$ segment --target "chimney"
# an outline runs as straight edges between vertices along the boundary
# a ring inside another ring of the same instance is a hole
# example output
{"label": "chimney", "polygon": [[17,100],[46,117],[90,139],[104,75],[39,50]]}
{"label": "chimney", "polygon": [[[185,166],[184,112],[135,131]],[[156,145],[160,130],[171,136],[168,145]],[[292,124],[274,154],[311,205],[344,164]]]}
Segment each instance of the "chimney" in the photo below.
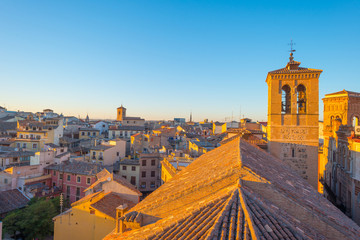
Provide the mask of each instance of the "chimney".
{"label": "chimney", "polygon": [[125,226],[124,221],[125,220],[121,219],[125,214],[125,213],[128,209],[128,208],[127,204],[122,204],[116,208],[116,227],[115,232],[118,233],[123,233],[125,230]]}

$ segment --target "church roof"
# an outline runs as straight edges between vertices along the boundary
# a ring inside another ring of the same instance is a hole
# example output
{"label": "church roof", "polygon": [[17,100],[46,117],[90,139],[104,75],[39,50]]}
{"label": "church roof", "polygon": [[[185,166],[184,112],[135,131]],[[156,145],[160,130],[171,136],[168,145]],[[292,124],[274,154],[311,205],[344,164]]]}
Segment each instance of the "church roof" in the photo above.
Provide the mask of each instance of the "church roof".
{"label": "church roof", "polygon": [[320,73],[323,71],[319,69],[306,68],[300,67],[298,66],[302,63],[301,62],[295,61],[293,59],[293,55],[291,52],[289,60],[290,59],[285,68],[278,69],[278,70],[271,71],[267,74],[280,74],[299,73]]}
{"label": "church roof", "polygon": [[270,71],[269,74],[281,74],[298,73],[321,73],[322,71],[323,70],[317,69],[308,68],[298,67],[298,69],[292,70],[289,69],[285,67],[286,68],[277,69],[279,70]]}
{"label": "church roof", "polygon": [[349,91],[344,89],[344,90],[338,92],[326,94],[325,97],[333,97],[342,96],[340,95],[344,96],[359,97],[360,97],[360,93],[356,92]]}
{"label": "church roof", "polygon": [[138,222],[141,227],[120,233],[111,233],[104,239],[278,239],[360,239],[360,228],[351,220],[316,191],[304,180],[282,162],[266,152],[242,139],[238,138],[203,155],[155,191],[129,211],[123,218],[125,223]]}

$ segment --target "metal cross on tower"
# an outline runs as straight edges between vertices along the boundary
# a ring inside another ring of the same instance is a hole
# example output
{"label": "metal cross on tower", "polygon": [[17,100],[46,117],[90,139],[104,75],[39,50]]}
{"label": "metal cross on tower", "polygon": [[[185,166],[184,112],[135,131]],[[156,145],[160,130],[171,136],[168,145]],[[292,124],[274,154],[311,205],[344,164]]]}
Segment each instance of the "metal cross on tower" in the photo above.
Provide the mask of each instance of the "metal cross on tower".
{"label": "metal cross on tower", "polygon": [[290,51],[288,51],[292,53],[296,51],[297,50],[293,49],[293,46],[296,45],[293,41],[292,38],[290,42],[288,45],[290,45]]}
{"label": "metal cross on tower", "polygon": [[294,49],[293,50],[293,45],[294,47],[295,43],[294,44],[291,38],[291,42],[287,45],[291,45],[289,46],[291,47],[289,53],[290,51],[290,59],[289,57],[290,62],[292,62],[294,58],[293,56],[293,52],[297,51]]}

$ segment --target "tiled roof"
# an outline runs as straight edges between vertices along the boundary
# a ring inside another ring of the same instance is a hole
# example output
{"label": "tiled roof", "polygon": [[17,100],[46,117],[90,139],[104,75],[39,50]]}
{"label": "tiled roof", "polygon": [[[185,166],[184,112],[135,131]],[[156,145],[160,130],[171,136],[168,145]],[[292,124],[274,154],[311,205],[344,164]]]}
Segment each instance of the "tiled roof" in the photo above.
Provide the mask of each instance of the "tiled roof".
{"label": "tiled roof", "polygon": [[44,144],[52,148],[59,148],[59,146],[53,143],[48,143]]}
{"label": "tiled roof", "polygon": [[104,150],[104,151],[113,147],[115,146],[105,145],[101,145],[103,144],[99,145],[89,148],[91,149],[89,150]]}
{"label": "tiled roof", "polygon": [[14,157],[19,157],[30,156],[34,156],[35,154],[34,152],[26,151],[10,151],[8,152],[0,152],[0,156],[1,158]]}
{"label": "tiled roof", "polygon": [[221,126],[225,124],[226,123],[215,122],[214,124],[217,126]]}
{"label": "tiled roof", "polygon": [[12,189],[14,190],[0,191],[0,214],[7,213],[13,210],[24,207],[29,201],[29,199],[22,194],[18,189]]}
{"label": "tiled roof", "polygon": [[122,119],[127,120],[145,120],[139,117],[125,117]]}
{"label": "tiled roof", "polygon": [[98,180],[92,184],[89,188],[84,191],[88,191],[86,190],[91,189],[95,188],[99,185],[112,180],[122,185],[135,192],[141,196],[142,194],[137,188],[125,179],[119,175],[111,173],[108,171],[102,170],[104,171],[99,172],[97,175]]}
{"label": "tiled roof", "polygon": [[17,122],[0,122],[0,132],[4,132],[10,130],[16,130],[17,128]]}
{"label": "tiled roof", "polygon": [[66,152],[64,152],[57,155],[54,157],[58,158],[62,157],[68,154],[70,154],[70,152],[68,151]]}
{"label": "tiled roof", "polygon": [[116,209],[119,205],[126,204],[130,207],[134,207],[132,206],[136,205],[132,202],[122,198],[117,193],[111,192],[107,194],[106,194],[103,198],[96,202],[92,204],[91,203],[91,207],[115,219],[116,217]]}
{"label": "tiled roof", "polygon": [[136,131],[144,131],[145,129],[145,127],[143,126],[112,126],[108,129],[111,130],[121,130]]}
{"label": "tiled roof", "polygon": [[197,145],[197,146],[206,148],[210,147],[214,147],[214,146],[213,144],[206,141],[200,141],[192,140],[191,142]]}
{"label": "tiled roof", "polygon": [[120,165],[140,165],[139,160],[140,159],[130,159],[126,158],[120,161]]}
{"label": "tiled roof", "polygon": [[[140,228],[134,228],[121,234],[111,233],[104,239],[360,239],[360,228],[351,220],[322,196],[303,179],[281,161],[257,147],[238,138],[203,155],[147,197],[128,212],[124,217],[125,224],[135,221],[141,222]],[[128,214],[133,216],[127,220]]]}
{"label": "tiled roof", "polygon": [[105,167],[98,164],[90,163],[79,161],[71,160],[73,161],[65,161],[60,164],[54,164],[46,167],[45,169],[55,170],[67,173],[70,173],[83,175],[94,176],[103,169]]}
{"label": "tiled roof", "polygon": [[[293,231],[294,227],[266,209],[254,198],[247,194],[240,187],[228,195],[222,198],[217,199],[204,206],[194,210],[188,214],[184,214],[182,218],[175,225],[171,225],[166,224],[151,234],[148,238],[153,240],[170,239],[257,239],[258,236],[261,239],[303,239],[307,238],[300,233]],[[136,216],[132,216],[134,212],[130,212],[121,219],[134,222],[141,218],[140,213],[136,212]]]}
{"label": "tiled roof", "polygon": [[79,131],[100,131],[100,130],[93,128],[80,128]]}
{"label": "tiled roof", "polygon": [[72,138],[64,136],[61,138],[60,139],[61,142],[71,143],[75,142],[79,142],[82,140],[78,139]]}
{"label": "tiled roof", "polygon": [[289,70],[289,69],[285,67],[286,68],[277,69],[279,70],[270,71],[269,74],[281,74],[298,73],[321,73],[322,71],[323,70],[307,68],[299,67],[298,69],[294,70]]}
{"label": "tiled roof", "polygon": [[344,89],[344,90],[338,92],[326,94],[325,93],[325,97],[329,97],[328,96],[330,97],[334,95],[338,95],[342,94],[350,96],[354,96],[359,97],[360,95],[360,93],[356,92],[348,91]]}

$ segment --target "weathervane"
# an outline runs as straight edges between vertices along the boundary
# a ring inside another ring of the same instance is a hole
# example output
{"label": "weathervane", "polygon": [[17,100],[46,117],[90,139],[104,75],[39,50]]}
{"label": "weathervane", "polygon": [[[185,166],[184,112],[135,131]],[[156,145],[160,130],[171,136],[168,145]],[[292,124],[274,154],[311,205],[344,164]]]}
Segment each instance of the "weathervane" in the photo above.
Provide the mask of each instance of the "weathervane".
{"label": "weathervane", "polygon": [[290,52],[289,50],[290,54],[290,59],[289,57],[290,61],[293,61],[293,52],[297,51],[294,49],[293,48],[293,47],[295,44],[291,38],[291,42],[287,45],[290,45]]}

